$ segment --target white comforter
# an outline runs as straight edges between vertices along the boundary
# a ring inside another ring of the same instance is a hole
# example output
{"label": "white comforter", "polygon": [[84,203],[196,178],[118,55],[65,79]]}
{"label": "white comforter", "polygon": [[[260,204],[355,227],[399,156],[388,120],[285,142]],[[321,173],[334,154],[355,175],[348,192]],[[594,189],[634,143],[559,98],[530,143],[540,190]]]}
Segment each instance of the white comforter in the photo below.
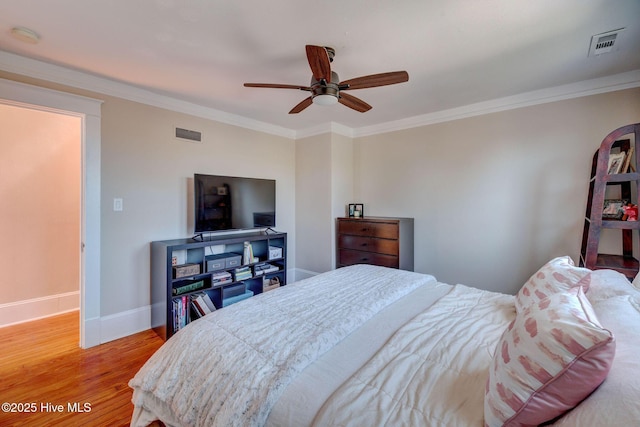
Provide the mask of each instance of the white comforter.
{"label": "white comforter", "polygon": [[143,367],[129,384],[134,390],[133,399],[135,407],[132,425],[146,425],[151,413],[169,425],[208,426],[262,426],[271,408],[286,387],[296,375],[320,356],[383,309],[425,283],[436,282],[432,276],[365,265],[358,265],[337,270],[283,287],[277,291],[260,295],[218,311],[192,323],[172,337]]}
{"label": "white comforter", "polygon": [[350,379],[343,384],[328,401],[316,419],[314,426],[484,426],[483,411],[484,391],[489,365],[499,339],[507,325],[515,316],[513,297],[458,285],[428,309],[400,328],[383,348]]}

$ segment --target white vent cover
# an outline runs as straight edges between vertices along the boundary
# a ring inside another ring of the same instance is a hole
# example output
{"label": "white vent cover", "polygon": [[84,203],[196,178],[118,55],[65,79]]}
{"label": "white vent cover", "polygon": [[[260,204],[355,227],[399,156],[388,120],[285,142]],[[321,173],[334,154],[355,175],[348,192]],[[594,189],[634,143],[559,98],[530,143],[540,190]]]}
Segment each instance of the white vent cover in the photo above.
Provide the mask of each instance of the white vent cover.
{"label": "white vent cover", "polygon": [[590,57],[612,52],[618,50],[620,42],[622,31],[625,29],[623,28],[611,31],[592,36],[591,41],[590,47],[588,55]]}
{"label": "white vent cover", "polygon": [[175,138],[187,140],[191,142],[200,143],[202,142],[202,136],[201,132],[197,131],[180,128],[176,127],[175,130]]}

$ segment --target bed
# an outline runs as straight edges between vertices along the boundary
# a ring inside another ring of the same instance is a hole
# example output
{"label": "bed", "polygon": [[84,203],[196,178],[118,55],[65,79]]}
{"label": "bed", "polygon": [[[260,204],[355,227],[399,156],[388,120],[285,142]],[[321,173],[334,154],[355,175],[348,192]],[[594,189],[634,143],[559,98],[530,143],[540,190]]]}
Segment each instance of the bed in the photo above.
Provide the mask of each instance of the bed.
{"label": "bed", "polygon": [[480,290],[469,286],[443,284],[430,275],[367,265],[346,266],[254,297],[212,313],[191,323],[166,342],[149,360],[129,383],[133,390],[132,426],[146,426],[158,420],[168,426],[502,426],[547,425],[568,426],[640,425],[640,291],[622,275],[610,270],[592,271],[575,266],[569,257],[558,257],[545,264],[522,287],[516,296]]}

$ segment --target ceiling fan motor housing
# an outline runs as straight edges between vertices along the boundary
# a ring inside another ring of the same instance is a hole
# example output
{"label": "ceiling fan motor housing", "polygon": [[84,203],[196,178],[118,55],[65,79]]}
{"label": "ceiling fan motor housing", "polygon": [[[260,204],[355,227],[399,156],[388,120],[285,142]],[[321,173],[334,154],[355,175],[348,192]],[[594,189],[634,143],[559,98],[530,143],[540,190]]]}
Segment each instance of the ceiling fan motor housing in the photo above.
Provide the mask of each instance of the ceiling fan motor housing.
{"label": "ceiling fan motor housing", "polygon": [[320,95],[329,95],[338,98],[339,90],[339,77],[336,72],[332,71],[331,74],[331,82],[319,81],[312,77],[311,79],[310,86],[312,91],[313,97]]}

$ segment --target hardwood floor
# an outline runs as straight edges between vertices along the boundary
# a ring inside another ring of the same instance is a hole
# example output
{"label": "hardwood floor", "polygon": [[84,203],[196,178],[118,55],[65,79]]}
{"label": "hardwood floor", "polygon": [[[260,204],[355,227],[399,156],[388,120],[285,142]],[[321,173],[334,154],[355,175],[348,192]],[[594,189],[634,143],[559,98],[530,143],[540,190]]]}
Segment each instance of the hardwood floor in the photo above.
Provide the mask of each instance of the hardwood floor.
{"label": "hardwood floor", "polygon": [[[5,412],[5,404],[0,415],[0,426],[47,426],[51,425],[88,426],[128,426],[133,410],[131,402],[132,391],[127,383],[150,356],[162,345],[163,341],[151,330],[140,333],[85,350],[79,348],[79,312],[73,312],[23,324],[0,328],[0,341],[2,348],[0,352],[0,403],[14,403],[14,408],[22,412]],[[25,412],[25,406],[30,412]]]}

